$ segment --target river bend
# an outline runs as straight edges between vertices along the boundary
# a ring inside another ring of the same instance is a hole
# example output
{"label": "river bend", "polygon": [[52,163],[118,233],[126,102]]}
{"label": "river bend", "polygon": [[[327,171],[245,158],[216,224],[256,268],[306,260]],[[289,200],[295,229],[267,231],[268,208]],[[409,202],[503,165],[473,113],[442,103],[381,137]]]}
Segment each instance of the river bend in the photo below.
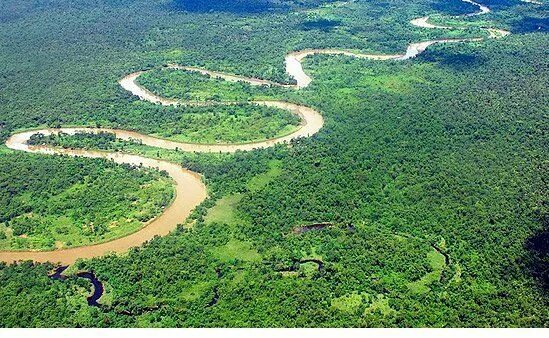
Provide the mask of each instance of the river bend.
{"label": "river bend", "polygon": [[[175,198],[162,214],[145,225],[139,230],[127,236],[103,243],[87,246],[49,251],[0,251],[0,261],[9,262],[24,260],[43,262],[50,261],[66,265],[74,263],[77,259],[97,257],[112,253],[121,253],[152,239],[156,236],[163,236],[172,231],[189,216],[192,210],[207,198],[207,190],[200,175],[171,162],[123,153],[86,150],[53,148],[45,146],[31,146],[26,143],[36,132],[48,135],[61,132],[69,134],[80,132],[110,132],[124,140],[138,140],[147,145],[164,149],[176,149],[189,152],[222,152],[231,153],[239,150],[246,151],[274,146],[275,144],[286,143],[296,138],[309,137],[317,133],[324,125],[323,117],[316,109],[307,106],[289,102],[274,100],[251,101],[253,104],[285,109],[300,117],[302,122],[299,129],[286,136],[263,141],[240,144],[200,144],[186,143],[162,139],[128,130],[104,128],[64,128],[27,131],[14,134],[6,140],[6,146],[13,150],[50,155],[62,155],[109,159],[117,163],[123,163],[165,170],[173,180],[175,185]],[[309,56],[319,54],[338,55],[382,61],[390,60],[403,61],[416,57],[432,45],[440,43],[452,43],[484,40],[480,37],[465,39],[442,39],[411,43],[403,54],[366,54],[337,49],[307,49],[288,53],[285,58],[286,72],[297,81],[294,85],[284,84],[262,79],[252,78],[194,67],[169,64],[168,68],[199,72],[203,74],[229,81],[242,81],[255,86],[278,86],[298,90],[308,87],[313,80],[303,69],[302,60]],[[236,102],[215,103],[203,102],[185,102],[159,96],[139,85],[136,80],[146,71],[139,71],[127,75],[119,81],[120,86],[142,100],[161,105],[185,105],[236,104]],[[429,16],[411,20],[413,25],[425,28],[452,29],[452,27],[432,25],[428,22]],[[466,16],[487,14],[490,9],[471,0],[461,0],[479,6],[479,11]],[[501,37],[507,35],[506,31],[488,28],[491,37]]]}

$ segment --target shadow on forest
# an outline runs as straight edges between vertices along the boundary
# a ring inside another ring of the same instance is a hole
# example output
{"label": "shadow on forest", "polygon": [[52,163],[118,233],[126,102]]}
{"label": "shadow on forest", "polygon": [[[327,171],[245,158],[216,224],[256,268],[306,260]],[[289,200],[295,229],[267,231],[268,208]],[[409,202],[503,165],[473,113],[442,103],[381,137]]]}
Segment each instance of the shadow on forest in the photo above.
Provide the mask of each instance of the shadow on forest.
{"label": "shadow on forest", "polygon": [[248,14],[251,13],[258,13],[270,11],[286,8],[286,6],[282,4],[274,4],[269,0],[189,0],[173,0],[173,7],[178,10],[201,13],[216,12],[223,12]]}
{"label": "shadow on forest", "polygon": [[330,20],[321,18],[316,20],[304,22],[299,25],[299,29],[302,30],[306,31],[315,30],[319,30],[324,32],[328,32],[332,30],[341,24],[341,21],[335,20]]}
{"label": "shadow on forest", "polygon": [[545,217],[544,229],[526,240],[525,247],[528,253],[526,260],[526,264],[530,274],[540,283],[542,288],[545,292],[549,291],[549,217]]}
{"label": "shadow on forest", "polygon": [[430,7],[432,8],[434,12],[441,13],[448,15],[462,15],[470,13],[477,10],[477,7],[466,2],[462,1],[444,1],[440,2],[436,2],[432,3]]}
{"label": "shadow on forest", "polygon": [[[464,15],[476,12],[479,10],[477,6],[467,2],[463,1],[437,1],[432,3],[430,7],[434,11],[438,13],[442,13],[446,15]],[[512,7],[517,5],[518,0],[480,0],[475,2],[477,2],[487,6],[494,12]]]}
{"label": "shadow on forest", "polygon": [[459,71],[473,70],[474,69],[482,66],[487,61],[486,58],[477,54],[447,52],[435,50],[425,52],[424,57],[425,61],[438,63],[441,67],[450,68]]}
{"label": "shadow on forest", "polygon": [[518,34],[522,33],[541,32],[546,32],[549,27],[549,18],[524,17],[522,20],[515,22],[511,25],[511,31]]}

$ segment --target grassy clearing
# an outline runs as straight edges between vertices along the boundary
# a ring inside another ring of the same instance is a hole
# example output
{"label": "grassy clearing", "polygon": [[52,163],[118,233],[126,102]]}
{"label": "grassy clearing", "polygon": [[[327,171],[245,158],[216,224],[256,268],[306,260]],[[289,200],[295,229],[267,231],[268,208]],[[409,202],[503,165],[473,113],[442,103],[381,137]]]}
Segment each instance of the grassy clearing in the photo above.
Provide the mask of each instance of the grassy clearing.
{"label": "grassy clearing", "polygon": [[323,260],[323,258],[321,254],[317,253],[317,247],[313,246],[311,246],[309,251],[301,251],[302,255],[302,259],[308,259]]}
{"label": "grassy clearing", "polygon": [[75,276],[79,271],[78,264],[71,264],[73,265],[69,265],[68,268],[63,271],[63,275],[68,276]]}
{"label": "grassy clearing", "polygon": [[246,271],[241,270],[234,272],[234,276],[232,280],[231,279],[231,284],[237,286],[237,285],[241,285],[245,280],[247,273]]}
{"label": "grassy clearing", "polygon": [[180,294],[180,299],[181,299],[188,302],[193,301],[201,297],[204,293],[208,292],[211,288],[211,283],[209,282],[196,282],[198,283],[194,283],[187,287],[182,290]]}
{"label": "grassy clearing", "polygon": [[331,300],[331,306],[336,309],[342,312],[351,313],[355,313],[359,308],[362,304],[363,296],[357,293],[351,293]]}
{"label": "grassy clearing", "polygon": [[418,67],[396,74],[366,74],[361,77],[361,85],[369,86],[373,89],[379,89],[387,92],[396,93],[407,93],[412,91],[414,87],[420,84],[428,84],[428,81],[424,77],[424,73],[428,71],[431,66],[429,65],[422,65],[422,67]]}
{"label": "grassy clearing", "polygon": [[280,274],[284,277],[297,277],[299,274],[299,272],[297,271],[281,271]]}
{"label": "grassy clearing", "polygon": [[237,260],[248,262],[256,262],[261,261],[261,255],[253,248],[251,243],[249,242],[240,241],[235,239],[231,239],[225,245],[211,249],[212,254],[218,259],[223,262],[231,262]]}
{"label": "grassy clearing", "polygon": [[204,218],[205,223],[220,223],[227,224],[232,226],[237,225],[240,220],[237,215],[236,209],[238,202],[242,199],[243,195],[241,194],[235,194],[233,195],[226,196],[220,199],[216,202],[215,206],[210,209]]}
{"label": "grassy clearing", "polygon": [[282,161],[278,160],[271,160],[269,163],[269,168],[267,172],[261,174],[256,176],[249,181],[247,186],[249,190],[253,192],[258,191],[269,184],[269,183],[282,174]]}
{"label": "grassy clearing", "polygon": [[454,266],[455,271],[454,274],[449,283],[459,284],[461,281],[462,270],[461,266],[457,263],[455,263]]}

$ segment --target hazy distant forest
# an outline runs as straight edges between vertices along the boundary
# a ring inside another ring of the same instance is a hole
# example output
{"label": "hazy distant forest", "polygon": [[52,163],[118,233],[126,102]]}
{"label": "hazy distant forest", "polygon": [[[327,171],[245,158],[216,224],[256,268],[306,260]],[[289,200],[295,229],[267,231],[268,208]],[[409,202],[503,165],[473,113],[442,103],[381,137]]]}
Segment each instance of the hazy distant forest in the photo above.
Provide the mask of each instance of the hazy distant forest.
{"label": "hazy distant forest", "polygon": [[[1,0],[0,9],[0,250],[48,249],[89,244],[128,234],[159,213],[173,198],[172,182],[163,172],[116,164],[105,160],[26,154],[3,146],[10,134],[24,129],[66,126],[105,126],[191,142],[247,142],[286,134],[300,124],[296,117],[284,111],[245,105],[249,99],[280,99],[315,107],[326,121],[319,134],[266,149],[230,154],[198,154],[164,150],[120,140],[109,134],[48,137],[38,140],[62,147],[115,150],[171,160],[203,175],[210,195],[174,233],[153,240],[124,254],[79,261],[68,269],[66,281],[47,277],[57,265],[26,262],[0,265],[0,327],[545,327],[549,326],[549,215],[548,211],[549,107],[548,4],[538,5],[517,0],[477,0],[493,10],[484,16],[455,17],[478,9],[471,4],[457,0],[207,0]],[[315,55],[304,60],[304,68],[315,81],[299,92],[283,88],[256,87],[214,79],[185,71],[167,71],[160,66],[173,63],[292,84],[283,66],[287,52],[311,48],[334,48],[373,53],[402,53],[410,42],[441,38],[484,36],[483,27],[495,27],[512,32],[504,38],[433,46],[416,58],[399,62],[380,62],[343,56]],[[241,101],[240,106],[166,107],[144,102],[122,89],[117,81],[128,73],[152,68],[139,82],[159,95],[190,100]],[[92,284],[74,274],[78,271],[93,271],[106,290],[96,307],[86,302]],[[434,23],[458,23],[462,29],[423,29],[409,24],[410,20],[429,15]],[[295,230],[314,223],[328,225],[311,231]]]}

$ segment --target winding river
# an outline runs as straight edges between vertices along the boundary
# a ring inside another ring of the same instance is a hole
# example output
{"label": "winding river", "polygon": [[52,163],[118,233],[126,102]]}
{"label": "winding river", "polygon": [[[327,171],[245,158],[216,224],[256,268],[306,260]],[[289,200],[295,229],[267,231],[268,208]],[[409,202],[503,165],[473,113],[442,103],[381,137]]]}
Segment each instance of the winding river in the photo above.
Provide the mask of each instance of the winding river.
{"label": "winding river", "polygon": [[[189,171],[174,163],[124,153],[54,148],[43,146],[31,146],[26,143],[36,132],[48,135],[61,132],[69,134],[80,132],[111,132],[121,139],[127,140],[131,139],[140,140],[143,144],[164,149],[177,149],[190,152],[223,152],[230,153],[239,150],[245,151],[269,147],[301,137],[311,137],[323,127],[324,121],[321,114],[313,108],[303,105],[277,100],[251,101],[254,104],[285,109],[299,116],[302,122],[300,128],[293,133],[283,137],[263,141],[241,144],[201,144],[185,143],[157,138],[127,130],[104,128],[68,128],[33,130],[14,134],[6,140],[6,146],[14,150],[51,155],[62,155],[109,159],[117,163],[124,163],[165,170],[175,182],[175,198],[171,205],[167,207],[161,215],[149,222],[138,231],[127,236],[104,243],[87,246],[49,251],[0,251],[0,261],[9,262],[24,260],[31,260],[39,262],[51,261],[67,265],[74,263],[77,259],[101,256],[111,253],[122,253],[157,236],[164,236],[173,230],[190,215],[191,211],[207,198],[207,190],[199,174]],[[468,39],[442,39],[411,43],[403,54],[365,54],[336,49],[309,49],[291,52],[285,58],[286,72],[297,81],[294,86],[261,79],[251,78],[198,68],[170,64],[167,68],[194,71],[228,81],[242,81],[252,85],[280,86],[299,90],[308,86],[313,80],[304,70],[302,64],[304,58],[317,54],[340,55],[375,60],[406,60],[416,57],[433,44],[478,41],[484,38],[472,38]],[[128,75],[119,81],[120,86],[142,100],[161,105],[209,105],[214,103],[179,101],[161,97],[140,86],[136,81],[145,71],[140,71]],[[428,23],[428,16],[410,21],[415,25],[421,27],[450,29],[451,27],[436,26]],[[489,12],[488,8],[469,0],[461,0],[477,5],[481,11],[466,15],[477,15]],[[494,35],[490,32],[490,37],[500,37],[507,34]],[[235,104],[235,101],[215,104]]]}

